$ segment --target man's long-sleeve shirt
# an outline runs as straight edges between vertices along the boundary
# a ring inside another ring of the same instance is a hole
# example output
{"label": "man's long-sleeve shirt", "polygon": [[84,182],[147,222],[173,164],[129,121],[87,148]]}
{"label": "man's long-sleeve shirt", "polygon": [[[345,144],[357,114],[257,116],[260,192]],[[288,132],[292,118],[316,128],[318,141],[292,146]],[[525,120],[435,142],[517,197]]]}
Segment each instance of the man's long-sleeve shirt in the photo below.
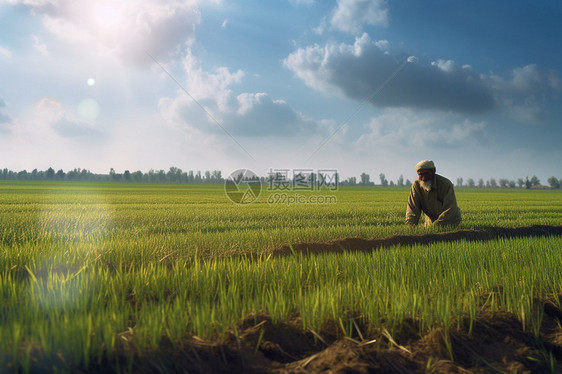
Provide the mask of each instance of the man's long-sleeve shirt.
{"label": "man's long-sleeve shirt", "polygon": [[443,225],[458,225],[461,221],[460,209],[458,208],[452,182],[445,177],[435,174],[432,180],[432,185],[429,192],[422,188],[419,180],[415,180],[411,188],[408,200],[406,216],[406,224],[418,224],[422,210],[425,216],[426,224]]}

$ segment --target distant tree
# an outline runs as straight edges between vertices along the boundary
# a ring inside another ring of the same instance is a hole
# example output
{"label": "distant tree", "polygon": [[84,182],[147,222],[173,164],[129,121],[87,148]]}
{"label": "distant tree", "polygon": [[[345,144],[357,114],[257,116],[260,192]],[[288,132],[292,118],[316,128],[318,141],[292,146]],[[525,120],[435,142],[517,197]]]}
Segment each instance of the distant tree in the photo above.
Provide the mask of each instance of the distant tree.
{"label": "distant tree", "polygon": [[528,175],[525,180],[525,187],[526,189],[530,189],[532,186],[532,184],[528,177]]}
{"label": "distant tree", "polygon": [[508,184],[510,188],[515,188],[516,186],[516,182],[514,180],[510,180]]}
{"label": "distant tree", "polygon": [[395,186],[394,180],[393,182],[392,179],[389,183],[389,184],[391,187]]}
{"label": "distant tree", "polygon": [[96,177],[95,176],[93,173],[86,169],[82,169],[80,172],[80,179],[85,181],[88,180],[92,180]]}
{"label": "distant tree", "polygon": [[142,182],[143,180],[143,175],[142,171],[138,170],[132,173],[132,180],[135,182]]}
{"label": "distant tree", "polygon": [[509,180],[504,178],[500,178],[499,181],[499,183],[500,187],[505,188],[508,186],[509,182]]}
{"label": "distant tree", "polygon": [[351,186],[353,186],[357,184],[356,181],[356,177],[349,177],[347,180],[347,184]]}
{"label": "distant tree", "polygon": [[222,183],[223,181],[222,176],[222,172],[219,170],[214,170],[212,174],[212,179],[214,183]]}
{"label": "distant tree", "polygon": [[54,169],[50,167],[49,167],[46,172],[46,177],[49,181],[50,180],[54,179],[55,173]]}
{"label": "distant tree", "polygon": [[475,182],[472,178],[468,178],[467,181],[467,186],[471,188],[474,188],[475,186]]}
{"label": "distant tree", "polygon": [[406,186],[411,186],[412,184],[412,183],[408,178],[405,183]]}
{"label": "distant tree", "polygon": [[521,178],[518,178],[517,181],[517,185],[520,187],[518,188],[522,188],[525,184],[525,181]]}
{"label": "distant tree", "polygon": [[132,178],[131,175],[130,171],[129,170],[125,170],[123,174],[123,177],[124,181],[129,182],[130,182]]}
{"label": "distant tree", "polygon": [[388,180],[387,180],[385,175],[384,173],[380,173],[379,176],[381,183],[382,186],[388,186]]}
{"label": "distant tree", "polygon": [[167,179],[166,172],[162,169],[160,169],[156,174],[157,181],[160,183],[163,183],[167,181]]}
{"label": "distant tree", "polygon": [[481,177],[478,181],[478,186],[479,188],[483,188],[484,186],[484,181]]}
{"label": "distant tree", "polygon": [[70,180],[75,180],[79,179],[80,173],[80,169],[74,169],[72,170],[67,172],[66,175],[67,179]]}
{"label": "distant tree", "polygon": [[552,188],[556,189],[560,188],[560,182],[556,177],[552,176],[548,179],[548,182],[551,187]]}
{"label": "distant tree", "polygon": [[55,175],[56,179],[63,180],[65,176],[65,172],[61,169],[59,169],[56,173]]}
{"label": "distant tree", "polygon": [[370,184],[370,175],[363,172],[360,176],[361,181],[360,182],[359,184],[365,186],[371,185]]}
{"label": "distant tree", "polygon": [[168,172],[167,173],[167,181],[175,183],[180,181],[182,170],[176,167],[170,167]]}
{"label": "distant tree", "polygon": [[530,181],[532,186],[539,186],[540,184],[540,180],[535,176],[537,175],[533,175],[533,176]]}
{"label": "distant tree", "polygon": [[115,172],[114,168],[110,168],[109,176],[110,180],[110,181],[117,182],[121,180],[122,176],[123,175]]}
{"label": "distant tree", "polygon": [[17,179],[20,180],[27,180],[28,178],[29,173],[25,170],[23,170],[17,173]]}
{"label": "distant tree", "polygon": [[401,187],[404,186],[404,179],[403,174],[402,176],[401,174],[397,180],[397,186]]}
{"label": "distant tree", "polygon": [[457,183],[456,187],[462,187],[463,185],[463,179],[464,178],[461,177],[457,178]]}
{"label": "distant tree", "polygon": [[491,178],[489,182],[490,182],[490,186],[491,188],[495,188],[497,187],[497,183],[495,178]]}

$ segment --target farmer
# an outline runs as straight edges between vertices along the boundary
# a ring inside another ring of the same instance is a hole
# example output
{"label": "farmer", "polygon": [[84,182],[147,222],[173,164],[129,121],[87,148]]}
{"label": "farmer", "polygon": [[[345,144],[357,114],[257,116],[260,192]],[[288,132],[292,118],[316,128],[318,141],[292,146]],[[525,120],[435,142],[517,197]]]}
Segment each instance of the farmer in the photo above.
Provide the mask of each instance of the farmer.
{"label": "farmer", "polygon": [[425,216],[426,225],[458,225],[461,221],[461,215],[457,203],[452,182],[446,178],[435,173],[436,169],[432,160],[422,160],[415,167],[418,177],[412,185],[408,199],[406,217],[406,223],[414,227],[418,224],[422,210]]}

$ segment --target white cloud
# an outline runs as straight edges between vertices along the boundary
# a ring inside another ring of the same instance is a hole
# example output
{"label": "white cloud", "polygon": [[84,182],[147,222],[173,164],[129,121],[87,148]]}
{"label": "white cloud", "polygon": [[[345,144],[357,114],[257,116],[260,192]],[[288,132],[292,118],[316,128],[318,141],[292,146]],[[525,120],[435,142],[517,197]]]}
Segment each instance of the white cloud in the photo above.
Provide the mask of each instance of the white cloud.
{"label": "white cloud", "polygon": [[117,58],[128,63],[143,64],[152,62],[147,53],[162,61],[166,61],[183,48],[193,42],[195,27],[200,21],[201,16],[195,1],[168,1],[148,0],[141,3],[132,0],[124,1],[100,0],[86,1],[58,0],[26,0],[18,2],[29,7],[34,15],[40,16],[46,29],[63,41],[71,43],[77,48],[89,51],[95,50],[100,54]]}
{"label": "white cloud", "polygon": [[508,117],[521,122],[530,123],[537,123],[541,121],[548,115],[546,109],[546,98],[557,95],[561,88],[559,75],[555,70],[541,71],[536,64],[530,64],[525,66],[513,69],[507,79],[493,73],[486,75],[482,75],[482,78],[493,90],[500,107]]}
{"label": "white cloud", "polygon": [[334,11],[330,23],[332,28],[338,30],[348,33],[355,34],[361,32],[363,24],[386,27],[388,24],[388,10],[385,0],[337,0],[337,7]]}
{"label": "white cloud", "polygon": [[165,98],[160,100],[159,107],[162,117],[174,127],[189,128],[189,132],[195,131],[204,134],[224,135],[225,132],[233,136],[251,137],[262,136],[280,136],[289,137],[315,132],[317,128],[316,124],[291,108],[285,101],[272,99],[265,93],[242,93],[235,95],[232,90],[231,86],[240,83],[245,73],[239,70],[233,73],[227,68],[221,67],[212,72],[203,71],[194,55],[188,54],[183,61],[183,67],[187,77],[185,87],[189,94],[182,92],[175,98]]}
{"label": "white cloud", "polygon": [[512,94],[531,94],[545,89],[560,90],[560,79],[558,74],[555,70],[541,71],[536,64],[530,64],[525,66],[515,68],[510,72],[510,76],[506,79],[494,73],[486,75],[482,75],[482,79],[486,80],[491,87],[498,91],[508,92]]}
{"label": "white cloud", "polygon": [[[0,157],[10,161],[10,167],[16,170],[37,168],[45,169],[51,166],[68,170],[78,167],[92,169],[106,162],[104,154],[107,150],[106,146],[108,138],[106,131],[94,123],[81,120],[59,100],[45,97],[38,101],[23,114],[14,119],[9,132],[4,136],[0,137]],[[19,157],[12,157],[15,153]]]}
{"label": "white cloud", "polygon": [[478,74],[467,64],[459,65],[453,60],[438,59],[428,64],[421,63],[413,56],[407,57],[393,52],[388,41],[372,41],[365,32],[361,37],[356,37],[354,44],[330,43],[299,48],[284,60],[284,65],[306,84],[314,89],[327,94],[345,96],[362,101],[373,95],[371,102],[374,106],[386,108],[391,107],[416,108],[447,111],[469,114],[488,112],[494,110],[503,111],[507,116],[520,122],[533,123],[540,122],[549,115],[545,112],[547,99],[555,96],[562,86],[557,72],[553,70],[541,71],[535,63],[513,69],[507,79],[493,73],[487,74]]}
{"label": "white cloud", "polygon": [[438,60],[431,63],[432,66],[436,66],[441,70],[445,72],[452,72],[455,70],[456,66],[454,61],[452,60],[448,60],[446,61],[442,59],[438,59]]}
{"label": "white cloud", "polygon": [[6,102],[1,98],[0,99],[0,133],[6,133],[10,132],[10,130],[13,124],[13,118],[7,113],[5,109],[7,106]]}
{"label": "white cloud", "polygon": [[470,113],[484,112],[494,108],[495,102],[491,90],[483,79],[467,66],[459,67],[452,61],[439,60],[429,65],[419,64],[415,58],[389,53],[389,42],[373,42],[365,32],[361,37],[356,38],[354,44],[337,43],[328,43],[323,46],[315,45],[297,49],[284,60],[284,65],[309,86],[327,94],[339,94],[362,101],[375,93],[371,103],[376,106],[383,107],[411,107]]}
{"label": "white cloud", "polygon": [[48,56],[50,54],[49,53],[48,49],[45,43],[43,43],[39,37],[35,35],[32,35],[33,40],[34,44],[33,43],[33,48],[40,53],[40,54],[44,56]]}
{"label": "white cloud", "polygon": [[12,53],[9,49],[3,48],[5,47],[0,46],[0,59],[8,60],[9,59],[12,57]]}
{"label": "white cloud", "polygon": [[231,73],[227,67],[219,67],[212,73],[203,70],[198,60],[188,51],[187,55],[183,58],[182,65],[187,78],[185,86],[188,92],[197,100],[205,101],[210,100],[216,104],[221,111],[229,111],[229,103],[232,99],[232,92],[230,86],[241,82],[244,75],[244,71],[240,70]]}
{"label": "white cloud", "polygon": [[537,66],[534,64],[519,68],[515,68],[512,73],[513,75],[510,85],[512,90],[520,92],[529,92],[537,88],[544,83],[543,78],[539,72]]}
{"label": "white cloud", "polygon": [[486,122],[473,122],[467,118],[463,119],[457,115],[430,111],[421,113],[410,109],[388,108],[380,116],[372,118],[368,126],[369,132],[359,137],[356,143],[360,149],[382,148],[392,153],[407,151],[408,149],[425,150],[475,146],[486,142]]}
{"label": "white cloud", "polygon": [[86,138],[90,141],[98,137],[102,136],[104,131],[92,121],[85,120],[78,117],[66,109],[60,101],[49,98],[42,98],[37,104],[34,115],[39,120],[35,123],[40,123],[45,133],[52,133],[53,132],[59,136],[67,138],[78,138],[82,137]]}
{"label": "white cloud", "polygon": [[[387,52],[390,50],[390,43],[386,40],[380,40],[373,43],[382,51]],[[407,61],[410,62],[412,61]]]}

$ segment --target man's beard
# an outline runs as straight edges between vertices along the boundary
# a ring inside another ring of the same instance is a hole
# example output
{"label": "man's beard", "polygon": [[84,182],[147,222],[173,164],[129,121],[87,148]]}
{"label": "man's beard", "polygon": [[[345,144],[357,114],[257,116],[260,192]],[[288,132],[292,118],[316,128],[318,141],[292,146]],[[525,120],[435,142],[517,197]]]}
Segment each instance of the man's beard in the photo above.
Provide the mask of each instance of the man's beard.
{"label": "man's beard", "polygon": [[432,184],[432,180],[427,180],[429,181],[420,181],[420,184],[423,189],[427,192],[429,192],[431,188]]}

